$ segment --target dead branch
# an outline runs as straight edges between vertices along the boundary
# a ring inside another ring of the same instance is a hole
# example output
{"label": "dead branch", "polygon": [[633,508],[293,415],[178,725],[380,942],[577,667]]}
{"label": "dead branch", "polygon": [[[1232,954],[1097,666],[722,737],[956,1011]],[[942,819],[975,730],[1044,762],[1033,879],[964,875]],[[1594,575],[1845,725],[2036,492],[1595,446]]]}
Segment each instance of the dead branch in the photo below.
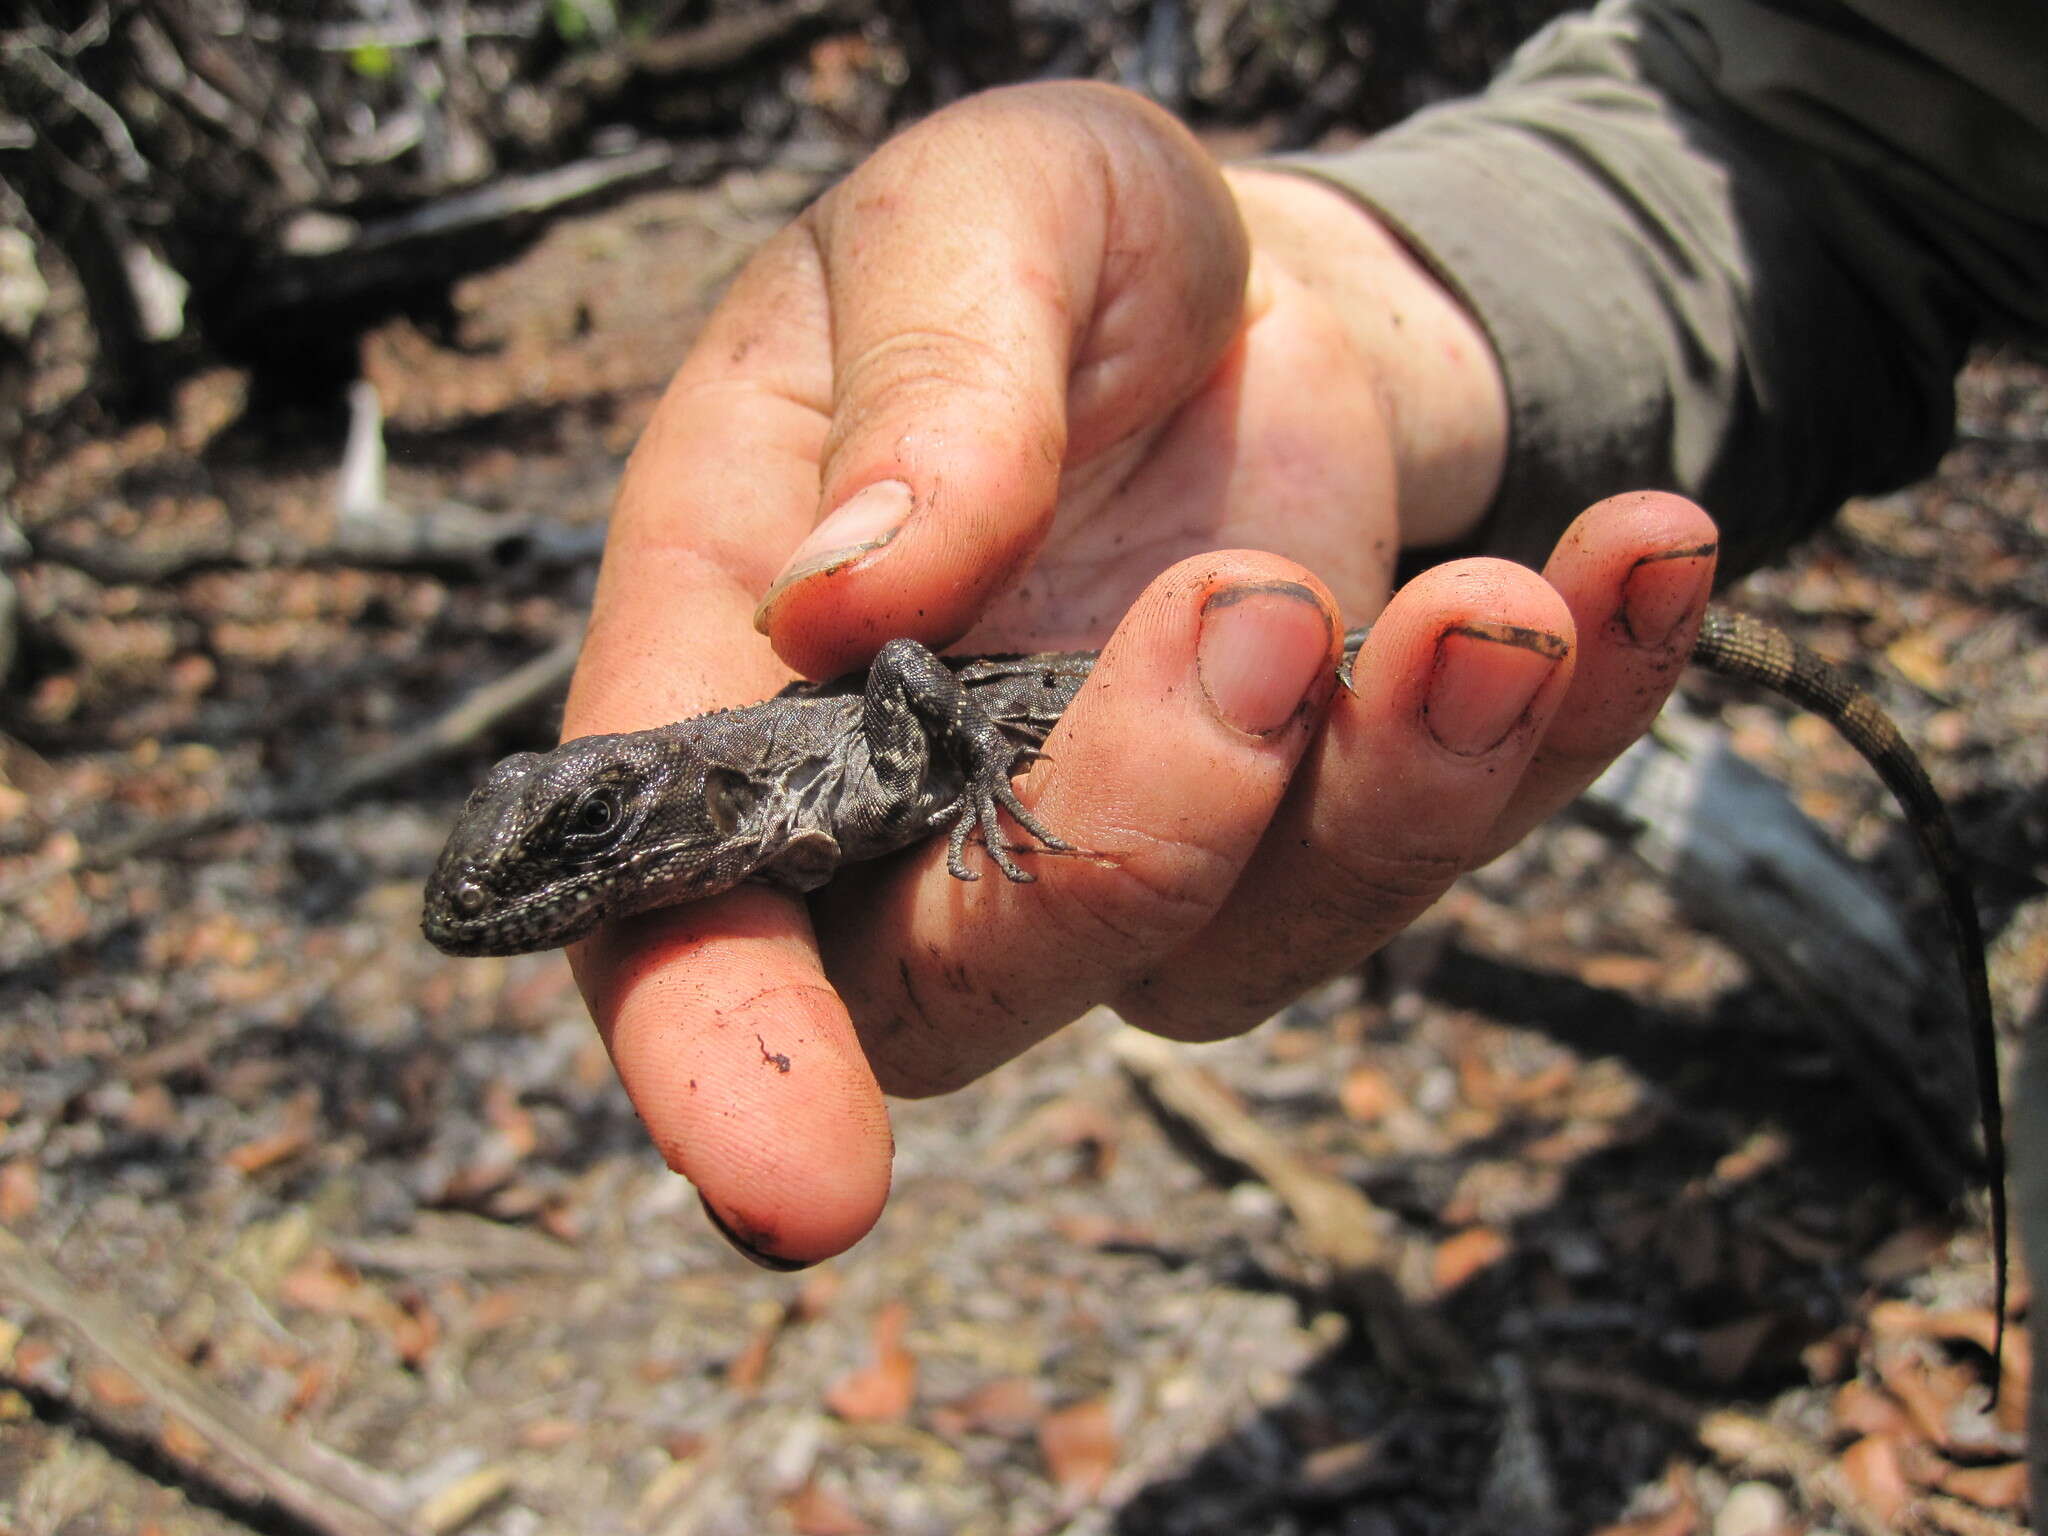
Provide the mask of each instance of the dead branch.
{"label": "dead branch", "polygon": [[[1715,728],[1679,710],[1667,710],[1654,733],[1640,740],[1585,793],[1581,803],[1597,826],[1619,834],[1673,892],[1695,921],[1727,942],[1817,1021],[1873,1108],[1897,1133],[1906,1158],[1931,1192],[1952,1199],[1975,1159],[1969,1145],[1967,1036],[1954,998],[1936,985],[1910,930],[1863,869],[1849,861],[1793,803],[1784,788],[1738,757]],[[1929,1030],[1922,1009],[1937,1021]]]}
{"label": "dead branch", "polygon": [[1353,1186],[1310,1168],[1240,1104],[1212,1075],[1186,1059],[1184,1048],[1132,1028],[1114,1035],[1109,1048],[1153,1104],[1197,1134],[1215,1155],[1245,1167],[1265,1182],[1289,1210],[1304,1257],[1329,1273],[1391,1372],[1440,1385],[1479,1389],[1485,1378],[1461,1341],[1426,1305],[1432,1299],[1426,1253],[1400,1231],[1395,1218],[1375,1206]]}
{"label": "dead branch", "polygon": [[0,1293],[12,1295],[113,1363],[140,1388],[160,1414],[185,1422],[285,1510],[326,1536],[418,1536],[399,1492],[386,1478],[275,1420],[258,1416],[171,1358],[120,1309],[74,1285],[5,1228],[0,1228]]}

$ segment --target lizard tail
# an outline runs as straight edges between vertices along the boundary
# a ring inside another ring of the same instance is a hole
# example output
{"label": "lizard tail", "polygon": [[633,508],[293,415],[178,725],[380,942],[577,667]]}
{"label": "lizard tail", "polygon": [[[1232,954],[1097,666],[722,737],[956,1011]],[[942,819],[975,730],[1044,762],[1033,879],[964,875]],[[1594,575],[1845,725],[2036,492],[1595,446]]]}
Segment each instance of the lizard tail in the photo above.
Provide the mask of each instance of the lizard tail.
{"label": "lizard tail", "polygon": [[1759,685],[1825,718],[1870,764],[1901,806],[1940,887],[1965,995],[1989,1185],[1994,1261],[1995,1315],[1992,1403],[1997,1401],[2008,1289],[2008,1224],[2003,1106],[1998,1071],[1996,1034],[1986,966],[1984,938],[1965,857],[1945,805],[1910,745],[1872,698],[1829,663],[1777,629],[1749,616],[1714,606],[1702,623],[1691,660],[1708,671]]}

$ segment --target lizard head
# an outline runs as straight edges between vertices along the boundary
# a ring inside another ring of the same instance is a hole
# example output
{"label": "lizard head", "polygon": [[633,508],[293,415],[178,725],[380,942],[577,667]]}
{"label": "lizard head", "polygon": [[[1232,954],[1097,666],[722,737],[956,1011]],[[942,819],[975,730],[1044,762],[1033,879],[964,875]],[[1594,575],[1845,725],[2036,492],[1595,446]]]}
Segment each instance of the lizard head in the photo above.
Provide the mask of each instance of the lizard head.
{"label": "lizard head", "polygon": [[756,871],[761,836],[754,826],[757,797],[744,774],[711,761],[673,729],[579,738],[546,753],[521,752],[502,760],[467,800],[426,888],[423,932],[436,947],[456,955],[514,954],[560,946],[584,936],[609,917],[718,894]]}

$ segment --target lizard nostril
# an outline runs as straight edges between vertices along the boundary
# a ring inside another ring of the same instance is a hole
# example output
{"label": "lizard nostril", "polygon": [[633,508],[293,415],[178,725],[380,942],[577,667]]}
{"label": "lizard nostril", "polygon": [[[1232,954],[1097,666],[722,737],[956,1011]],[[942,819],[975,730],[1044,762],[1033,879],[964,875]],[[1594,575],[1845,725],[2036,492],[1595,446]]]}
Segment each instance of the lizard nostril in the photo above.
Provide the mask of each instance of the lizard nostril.
{"label": "lizard nostril", "polygon": [[450,893],[453,904],[464,916],[476,916],[487,906],[488,896],[483,887],[472,881],[464,881],[455,885]]}

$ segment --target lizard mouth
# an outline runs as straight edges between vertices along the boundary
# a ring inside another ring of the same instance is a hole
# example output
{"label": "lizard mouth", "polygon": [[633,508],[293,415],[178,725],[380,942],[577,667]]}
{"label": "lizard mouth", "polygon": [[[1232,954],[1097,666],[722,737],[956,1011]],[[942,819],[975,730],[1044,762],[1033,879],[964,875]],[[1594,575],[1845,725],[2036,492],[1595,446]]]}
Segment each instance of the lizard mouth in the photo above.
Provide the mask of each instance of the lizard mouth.
{"label": "lizard mouth", "polygon": [[605,906],[587,886],[567,893],[559,893],[487,914],[468,915],[461,910],[459,899],[429,899],[421,928],[428,941],[443,952],[454,956],[509,955],[533,952],[567,945],[596,928],[606,915]]}
{"label": "lizard mouth", "polygon": [[[422,923],[423,934],[438,949],[453,956],[514,955],[564,946],[588,935],[609,917],[725,889],[733,882],[721,881],[708,890],[689,890],[679,894],[663,876],[670,865],[681,863],[686,881],[702,872],[695,866],[701,844],[678,843],[643,849],[615,868],[589,875],[565,888],[539,891],[493,906],[486,887],[471,868],[434,879],[429,885]],[[622,905],[617,898],[622,891],[639,893],[635,900]]]}

